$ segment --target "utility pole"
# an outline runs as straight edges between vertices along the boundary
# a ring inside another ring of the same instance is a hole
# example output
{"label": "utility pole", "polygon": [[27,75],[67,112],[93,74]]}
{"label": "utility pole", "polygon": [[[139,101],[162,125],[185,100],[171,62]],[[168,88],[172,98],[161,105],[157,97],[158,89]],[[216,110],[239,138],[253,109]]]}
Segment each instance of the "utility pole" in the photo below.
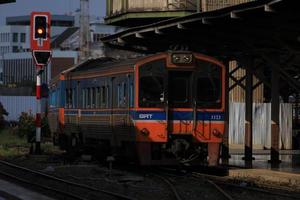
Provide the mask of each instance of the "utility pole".
{"label": "utility pole", "polygon": [[89,10],[89,0],[80,0],[80,36],[79,34],[80,40],[80,58],[78,58],[82,61],[88,59],[90,56],[90,44],[91,40],[90,31]]}

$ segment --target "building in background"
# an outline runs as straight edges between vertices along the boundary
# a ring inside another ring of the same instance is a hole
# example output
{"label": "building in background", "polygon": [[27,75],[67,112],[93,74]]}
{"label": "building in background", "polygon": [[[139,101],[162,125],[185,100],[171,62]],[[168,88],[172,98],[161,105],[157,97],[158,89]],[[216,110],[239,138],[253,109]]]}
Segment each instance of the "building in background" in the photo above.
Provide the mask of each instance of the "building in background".
{"label": "building in background", "polygon": [[[109,48],[104,46],[104,45],[100,39],[103,37],[113,34],[123,29],[123,28],[116,26],[109,25],[105,24],[103,19],[95,18],[91,18],[93,19],[90,23],[90,34],[91,42],[89,46],[90,48],[90,57],[95,58],[109,56],[107,57],[124,58],[131,57],[137,55],[126,51],[122,51]],[[80,31],[79,27],[70,27],[67,29],[59,36],[52,41],[51,46],[55,49],[59,49],[63,51],[67,50],[72,51],[79,51],[80,49],[79,36],[80,38]],[[79,17],[75,17],[75,24],[79,24]]]}
{"label": "building in background", "polygon": [[[15,84],[18,86],[28,86],[28,84],[35,82],[36,76],[35,65],[32,58],[31,52],[20,52],[18,53],[9,53],[5,54],[2,58],[2,84],[7,85]],[[64,70],[72,66],[77,63],[77,59],[78,53],[75,51],[69,51],[53,50],[52,57],[51,61],[45,69],[44,73],[42,75],[42,79],[44,83],[49,83],[50,79],[57,75],[59,72]]]}
{"label": "building in background", "polygon": [[[19,16],[15,17],[6,17],[6,26],[0,26],[0,84],[20,86],[26,86],[35,82],[35,66],[33,62],[30,47],[30,16]],[[74,65],[77,61],[77,52],[73,51],[63,51],[54,49],[52,62],[47,66],[46,71],[43,75],[43,82],[47,82],[61,67],[63,71],[67,67]],[[58,15],[52,15],[51,24],[51,36],[53,41],[57,38],[69,28],[74,26],[74,16]]]}

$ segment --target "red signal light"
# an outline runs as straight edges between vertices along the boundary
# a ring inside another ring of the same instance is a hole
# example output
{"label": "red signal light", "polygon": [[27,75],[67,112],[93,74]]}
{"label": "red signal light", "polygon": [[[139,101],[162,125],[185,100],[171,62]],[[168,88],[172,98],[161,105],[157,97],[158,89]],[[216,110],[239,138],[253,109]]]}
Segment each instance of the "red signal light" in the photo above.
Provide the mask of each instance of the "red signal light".
{"label": "red signal light", "polygon": [[47,25],[48,18],[47,20],[47,16],[43,15],[36,15],[34,18],[34,27],[35,35],[35,39],[41,39],[46,40],[47,38],[47,32],[46,34],[48,23]]}

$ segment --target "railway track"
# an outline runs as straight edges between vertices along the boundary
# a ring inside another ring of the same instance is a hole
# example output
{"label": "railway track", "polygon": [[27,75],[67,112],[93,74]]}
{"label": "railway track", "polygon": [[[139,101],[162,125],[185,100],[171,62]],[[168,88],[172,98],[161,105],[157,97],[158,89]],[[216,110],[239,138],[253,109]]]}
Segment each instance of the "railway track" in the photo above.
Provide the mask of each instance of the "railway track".
{"label": "railway track", "polygon": [[136,200],[135,198],[118,193],[110,191],[100,189],[86,185],[77,183],[62,179],[37,171],[26,168],[4,161],[0,160],[0,175],[4,176],[12,180],[25,184],[31,188],[49,192],[53,193],[54,196],[60,199],[74,199],[78,200],[101,199],[107,199],[112,200],[116,199],[121,200]]}
{"label": "railway track", "polygon": [[272,186],[259,187],[249,186],[244,186],[240,184],[238,183],[240,182],[233,183],[229,182],[223,178],[218,176],[204,174],[197,172],[193,172],[192,171],[191,176],[195,178],[204,178],[209,182],[217,187],[221,187],[219,186],[221,185],[228,188],[234,189],[246,190],[250,192],[263,193],[269,196],[286,198],[291,199],[298,199],[300,200],[300,194],[294,195],[288,194],[286,189],[284,188]]}
{"label": "railway track", "polygon": [[163,182],[167,184],[169,188],[176,200],[183,200],[181,196],[178,192],[176,188],[170,179],[161,175],[156,174],[152,174],[162,180]]}
{"label": "railway track", "polygon": [[[181,178],[185,176],[187,176],[187,178],[190,178],[190,176],[186,174],[167,173],[165,172],[160,171],[156,171],[153,175],[159,178],[163,181],[168,185],[170,190],[173,194],[174,198],[177,200],[181,200],[190,199],[179,193],[185,193],[182,191],[180,191],[180,187],[176,187],[173,183],[177,181],[172,181],[171,178]],[[219,186],[213,181],[205,178],[204,181],[204,182],[209,183],[209,184],[213,190],[217,190],[215,191],[220,194],[222,199],[230,200],[234,200],[234,198],[232,196]],[[199,190],[206,190],[200,187],[202,186],[200,185],[204,186],[203,182],[196,184],[199,185],[198,191]],[[215,199],[220,199],[220,197],[219,197]]]}
{"label": "railway track", "polygon": [[[259,197],[262,196],[262,199],[268,199],[272,198],[281,199],[300,199],[300,194],[296,193],[291,190],[289,191],[284,188],[272,186],[267,186],[261,187],[241,184],[241,182],[232,182],[225,178],[221,176],[211,175],[200,173],[196,171],[192,170],[187,170],[183,172],[179,171],[179,173],[176,169],[168,168],[163,168],[161,173],[165,175],[170,177],[174,176],[175,177],[186,177],[190,179],[190,180],[194,179],[199,181],[199,186],[204,181],[212,187],[216,189],[219,194],[222,194],[222,197],[227,200],[241,199],[243,195],[246,196],[249,194],[248,198],[255,199],[255,197],[251,196],[253,194]],[[185,198],[180,198],[183,199]]]}

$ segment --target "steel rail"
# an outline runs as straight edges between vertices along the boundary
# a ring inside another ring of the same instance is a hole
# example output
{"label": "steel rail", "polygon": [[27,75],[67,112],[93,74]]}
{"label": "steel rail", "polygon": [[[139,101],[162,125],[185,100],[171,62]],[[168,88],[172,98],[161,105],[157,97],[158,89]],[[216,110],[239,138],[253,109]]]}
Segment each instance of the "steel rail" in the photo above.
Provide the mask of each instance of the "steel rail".
{"label": "steel rail", "polygon": [[155,174],[152,174],[155,176],[161,179],[162,180],[169,186],[173,193],[176,198],[176,200],[183,200],[180,196],[175,187],[171,182],[170,180],[169,182],[169,179],[159,175]]}
{"label": "steel rail", "polygon": [[273,187],[273,186],[268,188],[269,190],[263,188],[247,186],[243,186],[232,183],[228,183],[224,178],[216,176],[193,172],[192,171],[192,176],[195,178],[203,177],[207,180],[210,180],[211,182],[212,178],[214,183],[215,183],[224,185],[234,187],[251,191],[257,191],[255,192],[265,193],[270,195],[277,196],[285,197],[293,199],[298,199],[300,200],[300,196],[289,195],[289,194],[279,192],[271,191],[270,190],[274,189],[272,190],[290,191],[285,189]]}
{"label": "steel rail", "polygon": [[7,166],[18,169],[28,172],[45,177],[49,179],[64,183],[77,187],[86,189],[91,191],[103,193],[117,198],[119,199],[130,200],[136,200],[135,198],[131,197],[121,194],[100,189],[90,186],[82,184],[76,183],[53,176],[37,171],[33,170],[20,166],[14,164],[1,160],[0,159],[0,163]]}
{"label": "steel rail", "polygon": [[[234,200],[233,198],[220,187],[212,181],[207,179],[207,178],[204,177],[204,180],[214,187],[216,189],[225,197],[226,197],[226,199],[230,200]],[[170,186],[174,188],[174,187],[166,178],[155,174],[157,176],[161,178],[161,179],[165,179],[164,181],[170,185]],[[178,176],[180,175],[171,174],[173,175],[171,176],[182,177],[182,175]],[[178,194],[179,198],[180,199],[181,199],[179,195]],[[177,192],[175,188],[176,194]],[[170,176],[169,174],[166,175]],[[191,176],[194,178],[196,177]]]}
{"label": "steel rail", "polygon": [[60,190],[55,189],[44,185],[42,185],[32,182],[26,180],[10,174],[0,171],[0,174],[10,178],[18,181],[32,186],[32,185],[46,190],[58,193],[61,195],[72,198],[72,199],[81,200],[86,200],[86,198],[83,198],[67,192]]}
{"label": "steel rail", "polygon": [[206,180],[206,181],[216,188],[219,192],[229,200],[234,200],[231,196],[220,187],[212,181],[207,179]]}

